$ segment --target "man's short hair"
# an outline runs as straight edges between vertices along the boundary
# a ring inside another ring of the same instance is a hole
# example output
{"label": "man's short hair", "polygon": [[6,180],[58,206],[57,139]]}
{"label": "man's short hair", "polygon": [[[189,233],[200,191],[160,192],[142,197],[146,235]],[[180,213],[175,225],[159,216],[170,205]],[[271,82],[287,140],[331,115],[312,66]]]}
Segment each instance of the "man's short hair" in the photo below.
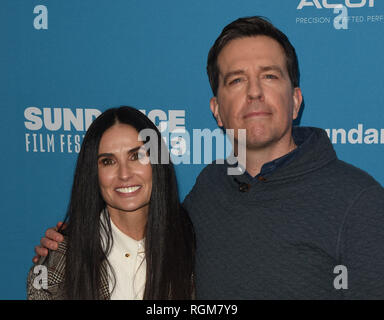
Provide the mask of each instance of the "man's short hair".
{"label": "man's short hair", "polygon": [[217,94],[219,83],[219,68],[217,62],[218,57],[222,49],[231,41],[235,39],[263,35],[271,38],[277,41],[283,49],[285,53],[287,70],[293,87],[299,87],[300,75],[297,56],[294,48],[286,35],[264,18],[259,16],[255,16],[253,17],[246,17],[237,19],[225,27],[220,35],[216,40],[214,44],[209,51],[207,63],[207,71],[210,83],[214,96],[218,95]]}

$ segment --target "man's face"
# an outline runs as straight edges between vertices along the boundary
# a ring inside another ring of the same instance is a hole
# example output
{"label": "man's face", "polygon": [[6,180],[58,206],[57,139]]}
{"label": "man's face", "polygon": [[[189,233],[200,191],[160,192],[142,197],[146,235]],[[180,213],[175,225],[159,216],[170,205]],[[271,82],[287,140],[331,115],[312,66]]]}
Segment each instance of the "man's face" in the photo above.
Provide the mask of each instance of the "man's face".
{"label": "man's face", "polygon": [[235,141],[237,136],[236,129],[247,129],[247,149],[258,149],[290,142],[291,136],[292,121],[297,117],[302,100],[300,88],[293,88],[289,76],[286,65],[286,58],[283,50],[279,43],[273,39],[265,36],[257,36],[236,39],[231,41],[223,48],[218,57],[219,77],[219,83],[217,97],[213,97],[210,102],[210,106],[219,126],[228,129],[235,129]]}

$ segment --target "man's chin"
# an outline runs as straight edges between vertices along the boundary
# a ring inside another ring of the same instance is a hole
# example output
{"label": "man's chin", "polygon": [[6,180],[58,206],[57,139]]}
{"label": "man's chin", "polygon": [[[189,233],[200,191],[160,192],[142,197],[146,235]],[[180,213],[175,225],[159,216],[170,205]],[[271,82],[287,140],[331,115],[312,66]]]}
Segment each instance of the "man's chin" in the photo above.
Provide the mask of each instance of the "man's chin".
{"label": "man's chin", "polygon": [[251,150],[256,149],[262,149],[266,148],[274,143],[274,139],[268,135],[263,131],[264,132],[258,132],[255,134],[247,135],[246,140],[246,148]]}
{"label": "man's chin", "polygon": [[272,145],[272,142],[268,141],[257,141],[253,140],[251,141],[247,141],[247,145],[246,146],[247,150],[251,151],[252,150],[256,151],[265,149]]}

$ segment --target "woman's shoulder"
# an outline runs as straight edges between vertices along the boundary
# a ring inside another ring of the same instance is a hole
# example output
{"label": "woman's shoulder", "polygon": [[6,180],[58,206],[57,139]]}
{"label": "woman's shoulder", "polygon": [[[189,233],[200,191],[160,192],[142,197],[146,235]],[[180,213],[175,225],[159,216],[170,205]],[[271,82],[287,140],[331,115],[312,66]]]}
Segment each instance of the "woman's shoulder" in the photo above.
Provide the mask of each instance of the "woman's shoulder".
{"label": "woman's shoulder", "polygon": [[57,250],[49,250],[49,256],[41,258],[37,264],[31,267],[28,274],[27,281],[27,298],[30,300],[42,300],[61,299],[63,292],[62,288],[63,286],[65,274],[65,267],[67,244],[67,240],[64,236],[64,241],[60,243]]}

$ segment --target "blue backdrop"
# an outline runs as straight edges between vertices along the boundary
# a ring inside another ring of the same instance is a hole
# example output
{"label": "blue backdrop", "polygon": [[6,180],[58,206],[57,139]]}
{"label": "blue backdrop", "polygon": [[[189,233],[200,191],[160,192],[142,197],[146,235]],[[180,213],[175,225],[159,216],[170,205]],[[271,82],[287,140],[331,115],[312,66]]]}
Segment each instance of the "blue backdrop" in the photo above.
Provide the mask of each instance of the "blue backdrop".
{"label": "blue backdrop", "polygon": [[[297,50],[302,76],[301,86],[306,102],[300,124],[321,127],[327,129],[340,158],[365,170],[384,184],[384,145],[383,85],[384,65],[383,60],[384,2],[376,0],[245,0],[241,1],[123,0],[68,0],[64,1],[22,0],[1,0],[0,5],[0,120],[1,162],[4,170],[1,175],[1,210],[0,241],[1,263],[0,299],[24,299],[26,274],[32,264],[33,248],[38,242],[44,230],[63,218],[68,202],[76,156],[86,128],[98,113],[109,107],[132,105],[149,113],[157,124],[169,120],[169,126],[188,130],[208,128],[212,130],[217,127],[209,109],[210,89],[205,69],[208,50],[225,25],[241,16],[264,15],[288,35]],[[176,167],[180,186],[181,201],[188,192],[204,164],[181,164]],[[337,3],[345,5],[343,10],[335,10],[332,6]],[[340,20],[346,12],[349,18]]]}

